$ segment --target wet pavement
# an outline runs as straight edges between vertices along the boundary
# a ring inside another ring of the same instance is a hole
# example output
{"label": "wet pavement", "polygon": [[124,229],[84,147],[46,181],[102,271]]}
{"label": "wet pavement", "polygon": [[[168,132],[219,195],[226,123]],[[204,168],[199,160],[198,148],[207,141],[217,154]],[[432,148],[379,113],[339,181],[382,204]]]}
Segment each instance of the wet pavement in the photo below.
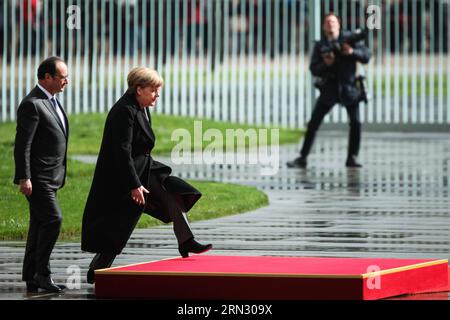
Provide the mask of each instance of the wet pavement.
{"label": "wet pavement", "polygon": [[[319,133],[306,169],[286,169],[285,162],[297,156],[299,146],[295,145],[280,148],[280,165],[278,174],[274,176],[262,176],[258,165],[172,165],[175,174],[184,178],[236,183],[255,186],[267,193],[270,200],[270,205],[248,213],[192,223],[193,230],[200,241],[213,243],[215,249],[206,254],[242,255],[417,258],[450,259],[450,207],[449,200],[450,133],[364,133],[360,160],[365,166],[361,169],[347,169],[344,165],[347,146],[347,132],[324,131]],[[80,252],[79,243],[58,243],[53,252],[51,263],[55,282],[74,284],[80,274],[81,280],[80,288],[68,290],[62,295],[47,294],[27,295],[20,275],[24,249],[24,242],[0,242],[0,299],[94,299],[93,287],[85,282],[85,273],[93,254]],[[177,245],[170,225],[152,228],[135,230],[125,250],[115,261],[115,266],[178,256]],[[449,293],[437,293],[402,297],[401,299],[449,299]],[[161,162],[172,163],[169,158],[155,157]],[[91,157],[80,157],[85,161],[96,161]]]}

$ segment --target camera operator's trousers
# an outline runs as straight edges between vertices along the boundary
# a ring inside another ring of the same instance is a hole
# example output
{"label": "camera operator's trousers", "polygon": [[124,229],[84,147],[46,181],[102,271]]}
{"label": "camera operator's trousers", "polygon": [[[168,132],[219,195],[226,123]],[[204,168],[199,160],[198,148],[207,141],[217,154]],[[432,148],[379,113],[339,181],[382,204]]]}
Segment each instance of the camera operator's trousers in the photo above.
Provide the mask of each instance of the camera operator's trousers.
{"label": "camera operator's trousers", "polygon": [[[327,113],[333,108],[334,104],[330,105],[325,104],[319,100],[316,103],[315,107],[312,114],[311,118],[308,124],[300,155],[305,158],[307,157],[313,144],[316,133],[322,122]],[[348,158],[358,155],[360,145],[361,135],[361,124],[359,118],[359,104],[349,106],[345,106],[350,122],[349,140],[348,149]]]}

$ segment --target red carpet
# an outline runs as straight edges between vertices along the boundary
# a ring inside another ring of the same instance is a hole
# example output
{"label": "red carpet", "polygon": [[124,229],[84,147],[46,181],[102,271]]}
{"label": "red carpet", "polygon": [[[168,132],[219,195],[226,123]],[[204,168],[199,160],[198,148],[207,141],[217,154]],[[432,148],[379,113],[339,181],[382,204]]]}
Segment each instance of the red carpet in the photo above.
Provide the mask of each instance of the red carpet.
{"label": "red carpet", "polygon": [[448,301],[449,300],[450,288],[450,268],[449,266],[448,275],[448,284],[445,286],[428,291],[424,291],[417,294],[411,294],[394,297],[393,297],[389,299],[396,300],[444,300]]}
{"label": "red carpet", "polygon": [[95,295],[100,298],[206,299],[268,299],[272,300],[311,299],[352,299],[365,300],[378,299],[406,294],[439,291],[448,287],[448,260],[412,259],[342,258],[292,257],[269,257],[195,255],[187,259],[175,258],[101,270],[96,271]]}

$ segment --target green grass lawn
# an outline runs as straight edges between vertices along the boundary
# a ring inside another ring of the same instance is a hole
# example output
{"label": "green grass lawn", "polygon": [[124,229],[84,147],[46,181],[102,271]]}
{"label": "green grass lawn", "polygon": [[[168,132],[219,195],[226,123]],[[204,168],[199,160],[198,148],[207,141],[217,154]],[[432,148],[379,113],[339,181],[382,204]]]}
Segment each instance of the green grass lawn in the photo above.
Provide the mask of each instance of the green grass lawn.
{"label": "green grass lawn", "polygon": [[[190,212],[189,216],[191,221],[210,219],[222,216],[248,211],[268,204],[268,199],[266,195],[254,187],[204,181],[192,181],[188,181],[202,192],[203,196]],[[26,238],[29,217],[28,204],[24,196],[19,193],[17,186],[12,184],[13,160],[11,145],[1,144],[0,151],[0,240],[21,240]],[[65,187],[58,192],[58,197],[63,214],[63,223],[62,232],[59,239],[73,241],[79,239],[81,228],[81,218],[93,175],[94,165],[81,163],[70,159],[68,166],[68,175]],[[139,222],[138,227],[143,228],[163,224],[148,215],[143,215]]]}
{"label": "green grass lawn", "polygon": [[[0,123],[0,240],[21,240],[26,238],[29,217],[28,204],[24,196],[19,193],[17,186],[12,183],[14,171],[13,154],[13,144],[15,132],[15,123]],[[253,187],[206,181],[192,181],[188,181],[202,192],[203,196],[190,212],[189,216],[191,221],[209,219],[249,211],[268,204],[268,198],[264,193]],[[58,192],[58,197],[63,213],[63,224],[60,240],[74,241],[79,239],[81,227],[81,218],[93,175],[94,165],[82,163],[74,160],[69,160],[66,186]],[[70,116],[71,130],[71,136],[69,150],[69,155],[82,154],[97,154],[103,130],[106,114],[84,114]],[[154,153],[159,154],[169,153],[175,142],[170,141],[170,133],[177,128],[192,128],[192,119],[159,115],[155,114],[153,118],[154,130],[157,136],[157,147]],[[280,130],[280,143],[298,142],[302,132],[297,130]],[[217,123],[208,120],[203,123],[204,130],[211,127],[223,130],[230,128],[241,128],[245,129],[251,127],[221,123]],[[142,228],[162,224],[157,220],[144,214],[139,222],[138,227]]]}
{"label": "green grass lawn", "polygon": [[[152,115],[152,126],[156,136],[156,145],[152,153],[153,155],[169,154],[174,146],[179,142],[171,140],[172,132],[176,129],[184,128],[191,132],[191,136],[193,137],[194,120],[201,120],[202,124],[202,131],[204,132],[209,129],[217,129],[225,135],[226,129],[241,129],[245,130],[254,128],[256,129],[265,127],[259,127],[240,124],[234,124],[204,119],[175,116],[171,116],[154,113]],[[69,154],[91,154],[93,155],[98,153],[101,140],[103,133],[104,124],[106,117],[106,113],[93,113],[87,114],[70,115],[70,119],[71,133],[69,145]],[[303,134],[303,130],[284,129],[280,129],[279,136],[279,144],[297,143]],[[202,142],[203,148],[207,146],[210,142]],[[15,124],[8,123],[12,130]]]}

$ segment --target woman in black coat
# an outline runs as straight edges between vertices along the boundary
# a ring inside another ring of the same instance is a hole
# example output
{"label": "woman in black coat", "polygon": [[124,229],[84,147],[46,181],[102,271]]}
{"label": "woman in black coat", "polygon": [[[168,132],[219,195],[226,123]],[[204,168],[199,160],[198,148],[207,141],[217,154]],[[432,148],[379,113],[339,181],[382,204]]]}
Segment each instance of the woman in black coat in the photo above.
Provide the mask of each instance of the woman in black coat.
{"label": "woman in black coat", "polygon": [[188,257],[189,253],[201,253],[212,248],[212,244],[202,245],[196,242],[185,215],[201,197],[201,193],[192,186],[181,179],[170,175],[171,168],[152,159],[151,152],[155,144],[155,136],[151,127],[151,119],[148,107],[155,106],[163,81],[156,71],[141,67],[132,69],[128,76],[128,90],[114,105],[107,116],[100,150],[92,184],[83,215],[81,248],[85,251],[96,253],[88,272],[88,283],[94,283],[94,270],[110,267],[116,256],[122,252],[142,213],[147,213],[166,223],[173,222],[174,231],[182,257]]}

